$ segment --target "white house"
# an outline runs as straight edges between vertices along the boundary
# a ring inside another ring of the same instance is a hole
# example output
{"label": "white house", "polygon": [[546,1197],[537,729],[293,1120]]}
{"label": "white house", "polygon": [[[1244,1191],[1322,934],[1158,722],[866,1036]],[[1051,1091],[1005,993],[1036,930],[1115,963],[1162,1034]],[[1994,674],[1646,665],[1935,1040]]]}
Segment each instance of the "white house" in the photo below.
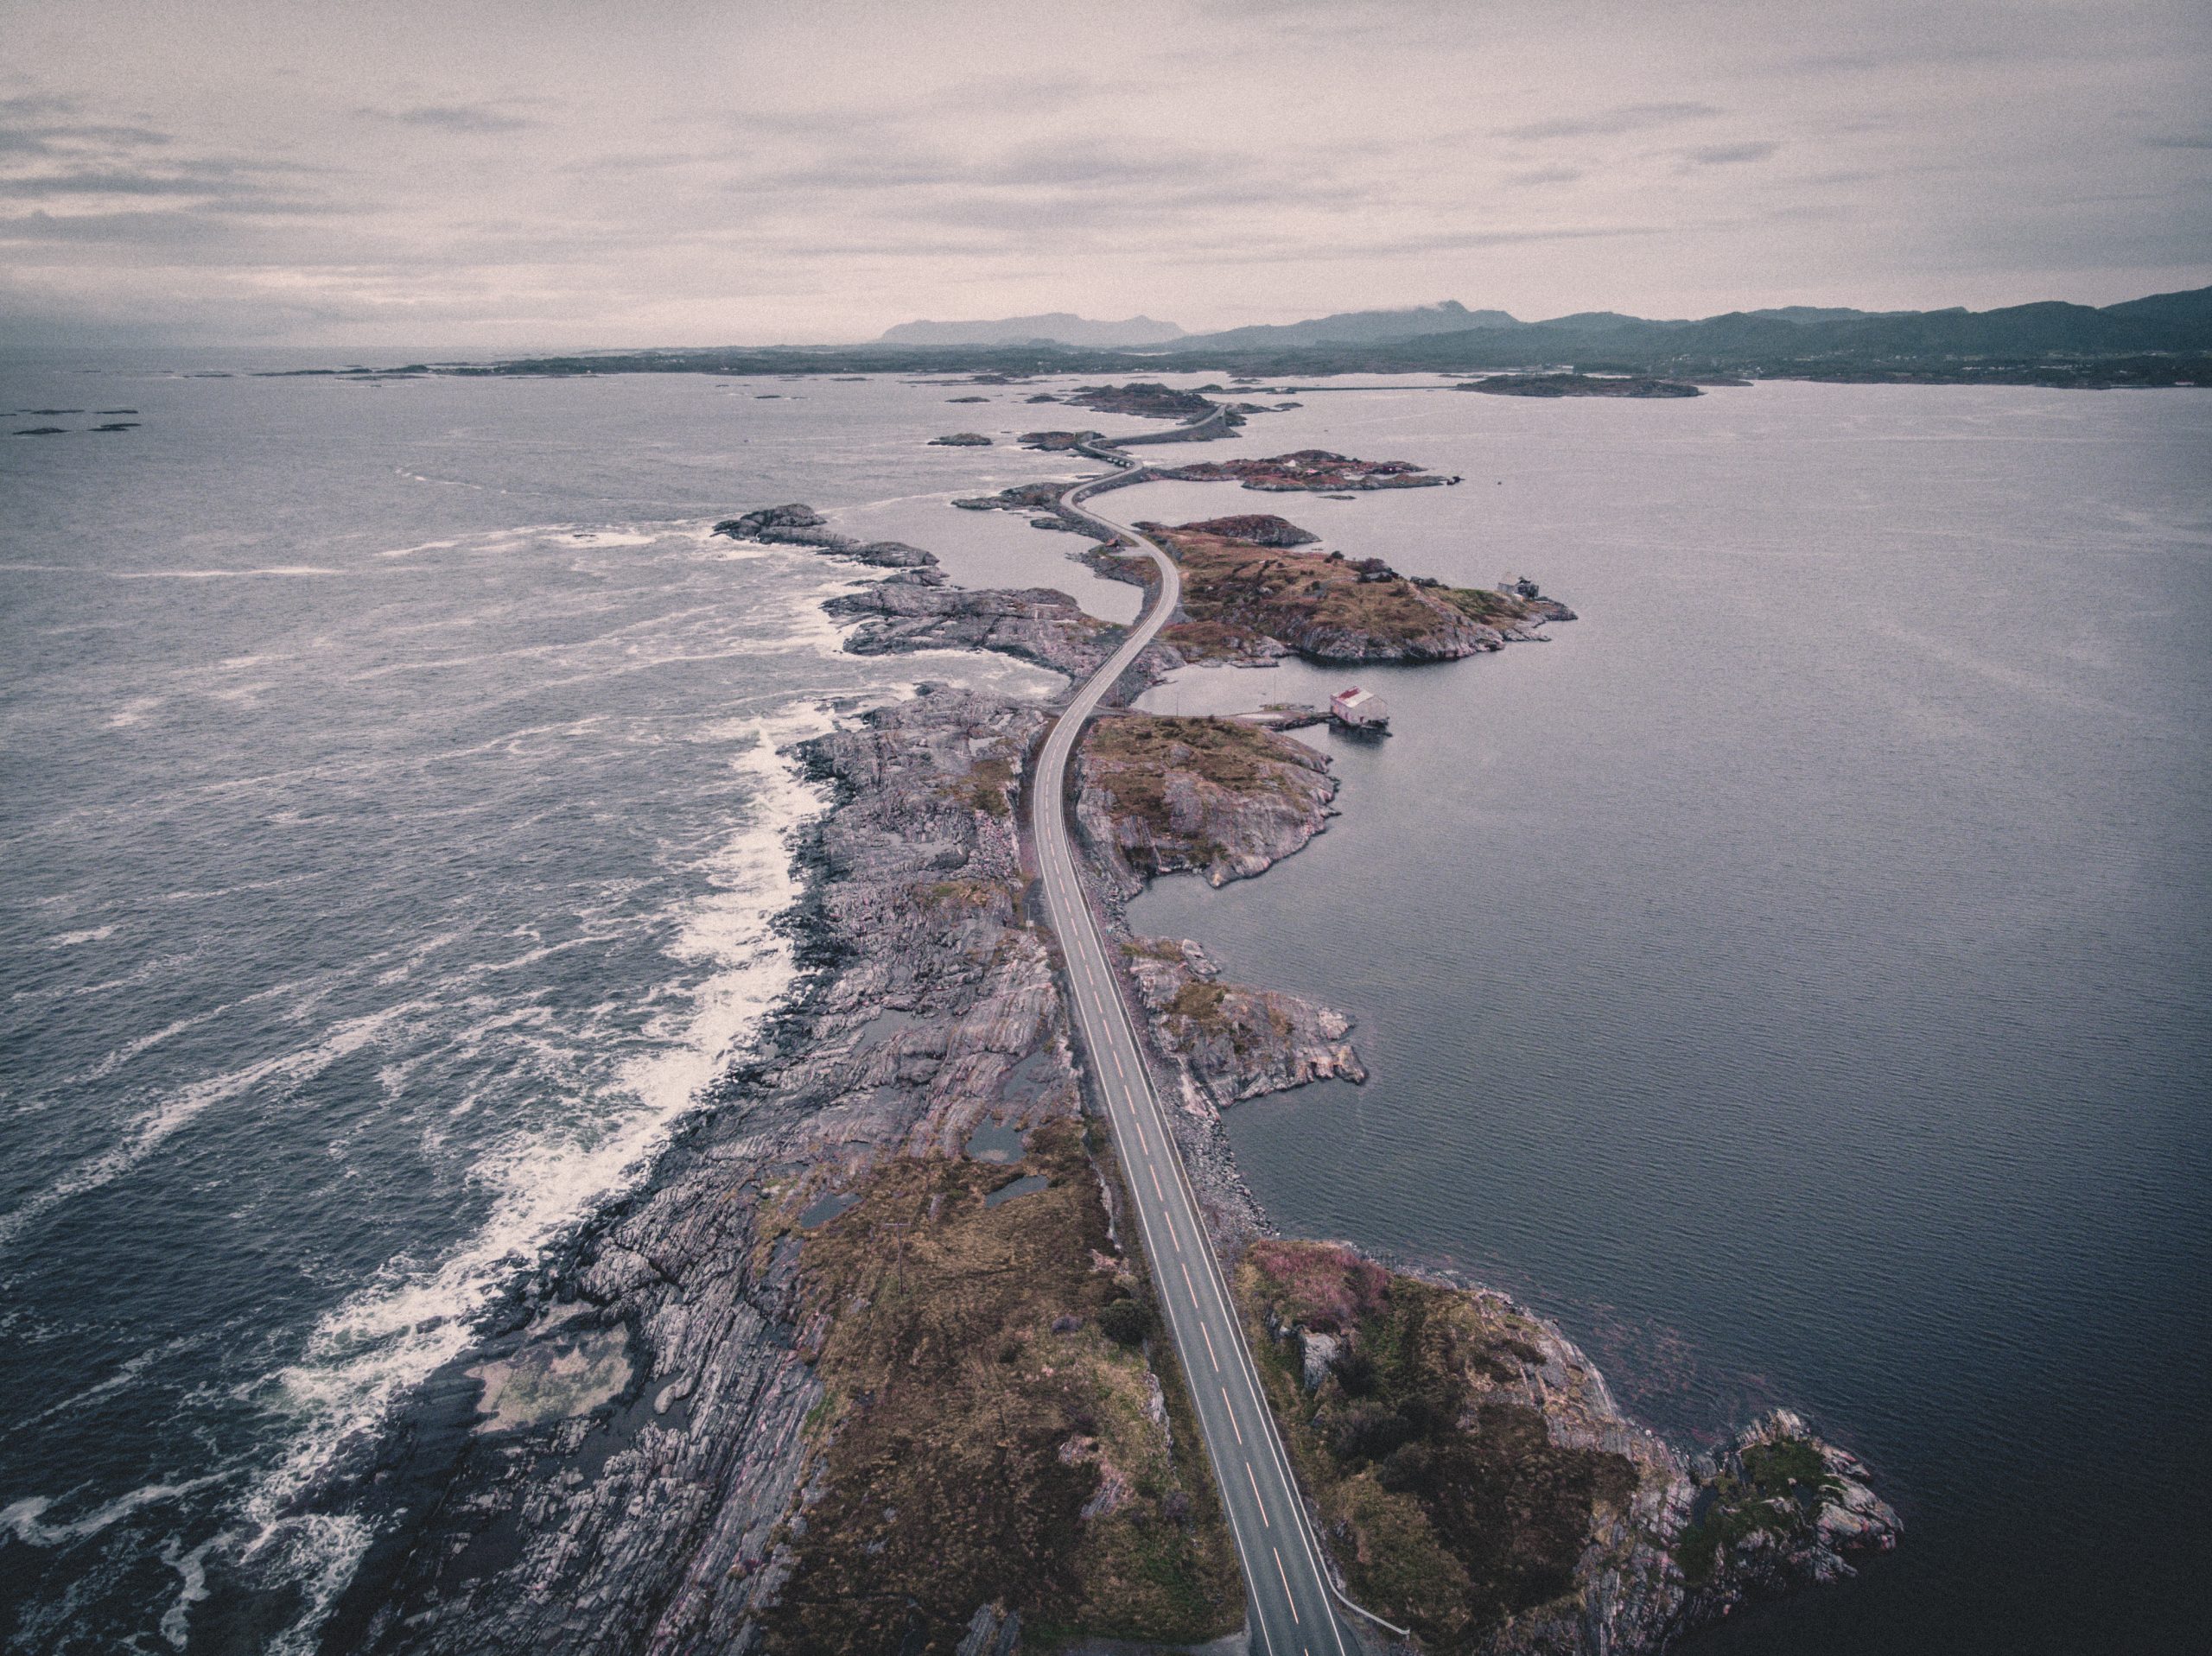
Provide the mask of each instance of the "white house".
{"label": "white house", "polygon": [[1332,717],[1342,725],[1356,728],[1388,726],[1389,711],[1386,702],[1373,694],[1354,687],[1339,692],[1332,697],[1330,707]]}

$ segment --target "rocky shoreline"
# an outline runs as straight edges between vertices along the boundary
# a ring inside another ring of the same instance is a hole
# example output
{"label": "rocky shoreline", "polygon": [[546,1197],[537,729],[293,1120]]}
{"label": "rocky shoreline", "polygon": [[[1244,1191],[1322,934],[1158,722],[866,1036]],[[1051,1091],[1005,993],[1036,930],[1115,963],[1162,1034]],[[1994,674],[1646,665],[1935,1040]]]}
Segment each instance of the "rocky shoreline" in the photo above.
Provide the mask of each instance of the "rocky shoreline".
{"label": "rocky shoreline", "polygon": [[[375,1516],[382,1532],[325,1632],[327,1652],[620,1653],[874,1648],[1011,1653],[1027,1621],[1058,1641],[1092,1636],[1185,1643],[1229,1633],[1242,1607],[1221,1603],[1222,1529],[1178,1405],[1179,1380],[1145,1333],[1143,1261],[1125,1249],[1113,1152],[1089,1128],[1053,942],[1033,908],[1016,802],[1049,712],[1035,704],[926,684],[911,700],[857,714],[798,756],[833,802],[798,847],[808,895],[788,923],[806,974],[747,1063],[722,1081],[641,1191],[589,1225],[567,1256],[535,1272],[479,1350],[432,1382],[376,1452],[310,1504]],[[1335,788],[1325,762],[1126,713],[1102,720],[1087,742],[1077,810],[1090,869],[1153,1031],[1157,1076],[1216,1239],[1230,1258],[1274,1229],[1236,1172],[1220,1117],[1236,1101],[1324,1076],[1364,1079],[1342,1013],[1277,992],[1224,984],[1197,943],[1132,936],[1119,914],[1152,872],[1192,866],[1217,879],[1252,877],[1324,828]],[[1854,1462],[1788,1418],[1757,1423],[1702,1475],[1615,1409],[1600,1378],[1556,1329],[1492,1295],[1452,1284],[1448,1291],[1513,1320],[1528,1354],[1486,1402],[1529,1411],[1554,1443],[1624,1456],[1638,1469],[1634,1501],[1596,1514],[1567,1591],[1479,1633],[1484,1651],[1651,1651],[1748,1597],[1846,1572],[1846,1547],[1888,1545],[1897,1527]],[[720,533],[816,549],[891,573],[830,603],[859,653],[988,648],[1077,676],[1096,669],[1121,635],[1053,591],[963,592],[922,549],[838,536],[803,505],[727,519]],[[1360,1334],[1283,1321],[1269,1331],[1323,1391],[1344,1386]],[[927,1448],[899,1434],[966,1407],[1007,1425]],[[1027,1249],[1069,1253],[1084,1266],[1055,1280],[1020,1264]],[[1124,701],[1177,662],[1155,648],[1118,688]],[[964,1302],[1001,1254],[1025,1285]],[[1154,754],[1147,810],[1114,784]],[[977,1340],[996,1342],[988,1386],[962,1355]],[[1817,1507],[1777,1480],[1816,1467]]]}

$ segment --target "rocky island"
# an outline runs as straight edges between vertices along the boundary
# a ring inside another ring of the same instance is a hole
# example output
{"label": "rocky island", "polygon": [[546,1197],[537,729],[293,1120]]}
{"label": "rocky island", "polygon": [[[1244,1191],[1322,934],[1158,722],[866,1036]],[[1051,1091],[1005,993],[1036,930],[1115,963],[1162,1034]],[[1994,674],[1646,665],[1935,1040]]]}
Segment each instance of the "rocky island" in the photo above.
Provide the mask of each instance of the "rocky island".
{"label": "rocky island", "polygon": [[[833,800],[799,847],[809,896],[791,923],[807,972],[753,1059],[724,1079],[642,1190],[523,1284],[480,1349],[429,1384],[378,1452],[318,1499],[378,1518],[381,1535],[327,1630],[331,1652],[938,1651],[974,1656],[1115,1639],[1180,1647],[1233,1634],[1243,1616],[1235,1557],[1130,1222],[1118,1154],[1088,1108],[1054,936],[1039,923],[1020,798],[1050,714],[1037,703],[924,684],[910,700],[856,714],[796,755]],[[1845,1550],[1890,1545],[1897,1526],[1852,1457],[1777,1413],[1697,1469],[1619,1413],[1598,1374],[1557,1329],[1495,1293],[1378,1263],[1341,1244],[1280,1240],[1236,1171],[1219,1114],[1241,1100],[1319,1078],[1364,1079],[1344,1013],[1278,992],[1225,983],[1196,942],[1134,936],[1117,917],[1143,879],[1187,867],[1217,881],[1256,876],[1325,829],[1337,787],[1321,753],[1249,723],[1116,712],[1086,733],[1074,807],[1088,875],[1110,921],[1206,1225],[1224,1255],[1281,1427],[1348,1589],[1435,1651],[1649,1653],[1742,1600],[1847,1572]],[[1470,596],[1313,551],[1307,531],[1249,515],[1169,530],[1193,603],[1255,637],[1409,651],[1413,639],[1451,638],[1459,655],[1563,609],[1517,590]],[[1088,676],[1122,636],[1053,591],[962,592],[921,549],[843,537],[793,504],[726,519],[718,530],[885,568],[885,577],[830,601],[858,651],[984,648]],[[1181,646],[1148,650],[1117,688],[1123,701],[1173,664]]]}
{"label": "rocky island", "polygon": [[1574,617],[1565,606],[1535,593],[1452,587],[1403,576],[1380,561],[1302,550],[1319,538],[1280,517],[1246,515],[1168,527],[1143,525],[1173,551],[1183,575],[1183,619],[1161,634],[1185,659],[1255,660],[1291,652],[1320,663],[1453,660],[1540,637],[1538,627]]}
{"label": "rocky island", "polygon": [[1699,385],[1685,381],[1643,376],[1597,376],[1567,372],[1542,374],[1500,374],[1462,383],[1459,390],[1496,395],[1543,398],[1579,397],[1663,398],[1694,397],[1702,394]]}
{"label": "rocky island", "polygon": [[1439,486],[1460,480],[1429,473],[1410,462],[1357,460],[1326,450],[1311,449],[1262,459],[1201,462],[1173,468],[1155,468],[1154,475],[1163,479],[1195,481],[1236,480],[1247,488],[1262,492],[1342,492],[1376,489]]}

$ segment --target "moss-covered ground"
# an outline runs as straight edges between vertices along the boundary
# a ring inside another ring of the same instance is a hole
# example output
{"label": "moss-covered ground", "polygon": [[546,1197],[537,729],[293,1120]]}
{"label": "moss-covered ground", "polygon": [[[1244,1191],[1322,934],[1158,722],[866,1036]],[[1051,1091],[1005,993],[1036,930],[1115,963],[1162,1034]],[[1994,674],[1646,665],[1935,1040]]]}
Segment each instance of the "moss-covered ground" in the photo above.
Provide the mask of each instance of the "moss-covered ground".
{"label": "moss-covered ground", "polygon": [[[1412,1626],[1432,1651],[1467,1649],[1505,1617],[1565,1595],[1596,1513],[1626,1502],[1637,1474],[1624,1456],[1554,1444],[1540,1412],[1492,1389],[1540,1355],[1524,1341],[1532,1329],[1472,1296],[1389,1272],[1333,1244],[1264,1240],[1251,1244],[1236,1272],[1236,1287],[1271,1404],[1354,1596],[1382,1615]],[[1278,1329],[1296,1323],[1345,1338],[1347,1353],[1314,1393],[1305,1389],[1298,1342],[1270,1336],[1270,1315]]]}
{"label": "moss-covered ground", "polygon": [[[805,1237],[800,1255],[807,1314],[826,1331],[816,1363],[827,1392],[810,1428],[818,1447],[810,1480],[820,1491],[789,1530],[797,1567],[763,1627],[768,1651],[925,1653],[952,1650],[978,1606],[993,1602],[1022,1614],[1027,1648],[1082,1634],[1183,1642],[1230,1632],[1243,1618],[1235,1561],[1170,1355],[1154,1340],[1165,1392],[1159,1395],[1141,1341],[1149,1323],[1141,1278],[1113,1253],[1102,1187],[1078,1123],[1065,1120],[1033,1129],[1023,1162],[1000,1165],[938,1158],[882,1164],[859,1185],[860,1202]],[[987,1206],[988,1195],[1019,1177],[1043,1173],[1047,1188]]]}
{"label": "moss-covered ground", "polygon": [[1841,1488],[1816,1449],[1801,1439],[1786,1438],[1747,1448],[1740,1454],[1741,1475],[1723,1469],[1707,1487],[1708,1497],[1696,1519],[1683,1533],[1674,1550],[1677,1564],[1691,1586],[1703,1586],[1712,1579],[1722,1552],[1758,1532],[1788,1537],[1811,1530],[1822,1501]]}

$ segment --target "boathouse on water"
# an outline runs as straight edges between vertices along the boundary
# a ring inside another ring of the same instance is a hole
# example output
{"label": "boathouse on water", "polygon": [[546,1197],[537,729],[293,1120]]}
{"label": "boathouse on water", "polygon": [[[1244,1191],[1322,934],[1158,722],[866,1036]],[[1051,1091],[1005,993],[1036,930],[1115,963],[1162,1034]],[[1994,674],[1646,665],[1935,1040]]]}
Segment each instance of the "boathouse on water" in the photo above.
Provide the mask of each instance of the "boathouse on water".
{"label": "boathouse on water", "polygon": [[1387,703],[1373,694],[1354,687],[1339,692],[1332,697],[1330,707],[1332,717],[1340,724],[1354,728],[1387,726],[1389,716]]}

